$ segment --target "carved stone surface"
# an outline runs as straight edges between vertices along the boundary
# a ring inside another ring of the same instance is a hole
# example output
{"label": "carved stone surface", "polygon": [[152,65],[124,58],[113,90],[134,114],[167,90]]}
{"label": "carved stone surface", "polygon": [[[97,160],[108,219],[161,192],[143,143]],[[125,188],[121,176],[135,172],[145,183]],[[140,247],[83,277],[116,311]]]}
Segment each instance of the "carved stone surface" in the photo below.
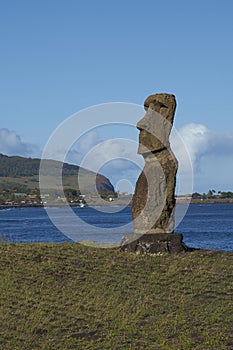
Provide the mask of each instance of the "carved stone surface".
{"label": "carved stone surface", "polygon": [[174,234],[175,185],[178,163],[170,147],[169,138],[173,122],[176,105],[176,101],[174,95],[166,94],[156,94],[148,97],[145,101],[144,106],[147,112],[143,118],[137,123],[137,127],[140,131],[138,153],[144,157],[145,161],[145,166],[137,181],[132,203],[132,213],[134,230],[134,234],[125,234],[122,239],[121,244],[121,251],[135,252],[141,254],[152,253],[176,253],[191,250],[182,242],[183,234]]}
{"label": "carved stone surface", "polygon": [[144,157],[145,161],[145,165],[137,181],[132,203],[132,215],[133,219],[134,233],[125,234],[122,238],[121,243],[121,251],[134,252],[141,254],[176,253],[193,250],[193,248],[188,248],[182,241],[183,237],[182,234],[174,234],[175,187],[178,163],[170,147],[169,138],[174,118],[176,106],[175,96],[167,94],[156,94],[148,97],[144,104],[146,111],[146,115],[138,122],[137,127],[140,131],[138,153]]}
{"label": "carved stone surface", "polygon": [[175,96],[167,94],[156,94],[150,96],[145,100],[144,105],[146,112],[145,116],[137,123],[137,127],[140,131],[139,140],[139,145],[138,154],[145,154],[149,151],[153,152],[157,152],[165,148],[170,148],[169,137],[173,123],[176,104]]}
{"label": "carved stone surface", "polygon": [[183,237],[182,234],[167,234],[161,233],[163,234],[146,234],[142,235],[138,234],[125,234],[122,239],[121,244],[121,251],[138,253],[139,254],[148,254],[169,253],[178,253],[184,251],[192,251],[192,248],[188,248],[182,241]]}
{"label": "carved stone surface", "polygon": [[137,181],[132,204],[132,214],[135,233],[173,233],[174,229],[175,186],[176,182],[176,176],[178,164],[176,159],[170,148],[169,138],[175,113],[176,103],[174,95],[164,94],[157,94],[148,97],[143,105],[147,111],[145,116],[138,122],[137,127],[140,131],[139,140],[139,146],[138,153],[142,154],[145,160],[145,166]]}

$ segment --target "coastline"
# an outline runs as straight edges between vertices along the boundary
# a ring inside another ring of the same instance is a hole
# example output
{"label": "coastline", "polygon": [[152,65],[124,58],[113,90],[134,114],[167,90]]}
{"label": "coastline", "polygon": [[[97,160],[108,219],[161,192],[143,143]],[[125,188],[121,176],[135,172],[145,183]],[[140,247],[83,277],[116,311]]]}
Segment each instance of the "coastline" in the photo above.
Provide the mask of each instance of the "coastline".
{"label": "coastline", "polygon": [[[198,199],[184,200],[176,199],[176,203],[179,204],[232,204],[233,202],[233,198],[226,198],[222,199],[218,198],[219,199],[204,199],[202,200]],[[97,200],[91,205],[96,206],[126,206],[131,206],[131,204],[128,200],[124,202],[122,199],[119,201],[116,200],[112,202],[106,201],[105,201],[104,205],[101,201],[99,204]],[[39,204],[22,204],[4,205],[0,205],[0,210],[14,208],[30,208],[30,207],[34,208],[39,207],[37,208],[46,207],[42,204],[37,203]],[[50,204],[50,206],[62,206],[62,204],[60,203],[55,202],[54,204]],[[79,207],[79,204],[69,203],[70,206],[75,207]],[[89,205],[85,205],[86,208]]]}
{"label": "coastline", "polygon": [[[211,199],[202,199],[204,200],[197,199],[193,199],[191,200],[191,204],[228,204],[233,203],[233,198],[215,198],[217,199],[213,198],[209,198]],[[177,201],[177,203],[181,203],[179,202]]]}

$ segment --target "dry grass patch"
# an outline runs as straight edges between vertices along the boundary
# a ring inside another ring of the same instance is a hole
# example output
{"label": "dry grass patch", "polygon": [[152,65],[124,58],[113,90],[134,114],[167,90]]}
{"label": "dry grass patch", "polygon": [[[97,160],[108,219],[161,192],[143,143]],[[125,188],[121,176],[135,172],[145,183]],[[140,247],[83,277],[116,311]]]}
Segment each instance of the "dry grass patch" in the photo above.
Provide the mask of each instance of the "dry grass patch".
{"label": "dry grass patch", "polygon": [[121,350],[136,349],[192,349],[229,350],[233,348],[232,331],[232,291],[232,264],[233,252],[196,251],[177,255],[149,256],[140,256],[132,254],[121,253],[116,249],[101,249],[69,243],[59,244],[23,244],[1,243],[0,248],[0,267],[1,271],[0,290],[1,295],[0,316],[0,349],[11,350],[41,349],[45,350],[72,349],[117,349]]}

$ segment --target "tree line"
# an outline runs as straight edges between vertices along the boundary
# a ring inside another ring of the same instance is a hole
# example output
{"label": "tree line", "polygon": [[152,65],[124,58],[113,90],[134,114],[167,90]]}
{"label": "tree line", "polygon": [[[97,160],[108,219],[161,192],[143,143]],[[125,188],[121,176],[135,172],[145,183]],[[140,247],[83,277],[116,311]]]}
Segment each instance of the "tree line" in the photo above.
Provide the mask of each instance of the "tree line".
{"label": "tree line", "polygon": [[233,192],[229,191],[217,191],[213,189],[211,191],[211,189],[206,193],[202,193],[195,192],[192,194],[192,198],[195,199],[203,199],[201,200],[208,199],[214,199],[218,198],[222,199],[229,198],[233,198]]}

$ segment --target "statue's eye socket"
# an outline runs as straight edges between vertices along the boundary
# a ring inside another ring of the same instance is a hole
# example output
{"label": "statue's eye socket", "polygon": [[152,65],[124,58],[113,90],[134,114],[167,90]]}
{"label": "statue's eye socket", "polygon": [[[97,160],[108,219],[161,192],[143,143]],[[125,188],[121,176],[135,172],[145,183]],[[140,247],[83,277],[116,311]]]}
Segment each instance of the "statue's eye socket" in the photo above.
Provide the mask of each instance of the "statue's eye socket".
{"label": "statue's eye socket", "polygon": [[[155,110],[154,109],[156,105],[159,109],[164,108],[168,108],[167,106],[157,101],[153,102],[155,103],[151,103],[151,110]],[[144,105],[145,112],[146,110],[147,112],[150,107],[150,105]]]}
{"label": "statue's eye socket", "polygon": [[163,104],[162,103],[160,108],[169,108]]}

